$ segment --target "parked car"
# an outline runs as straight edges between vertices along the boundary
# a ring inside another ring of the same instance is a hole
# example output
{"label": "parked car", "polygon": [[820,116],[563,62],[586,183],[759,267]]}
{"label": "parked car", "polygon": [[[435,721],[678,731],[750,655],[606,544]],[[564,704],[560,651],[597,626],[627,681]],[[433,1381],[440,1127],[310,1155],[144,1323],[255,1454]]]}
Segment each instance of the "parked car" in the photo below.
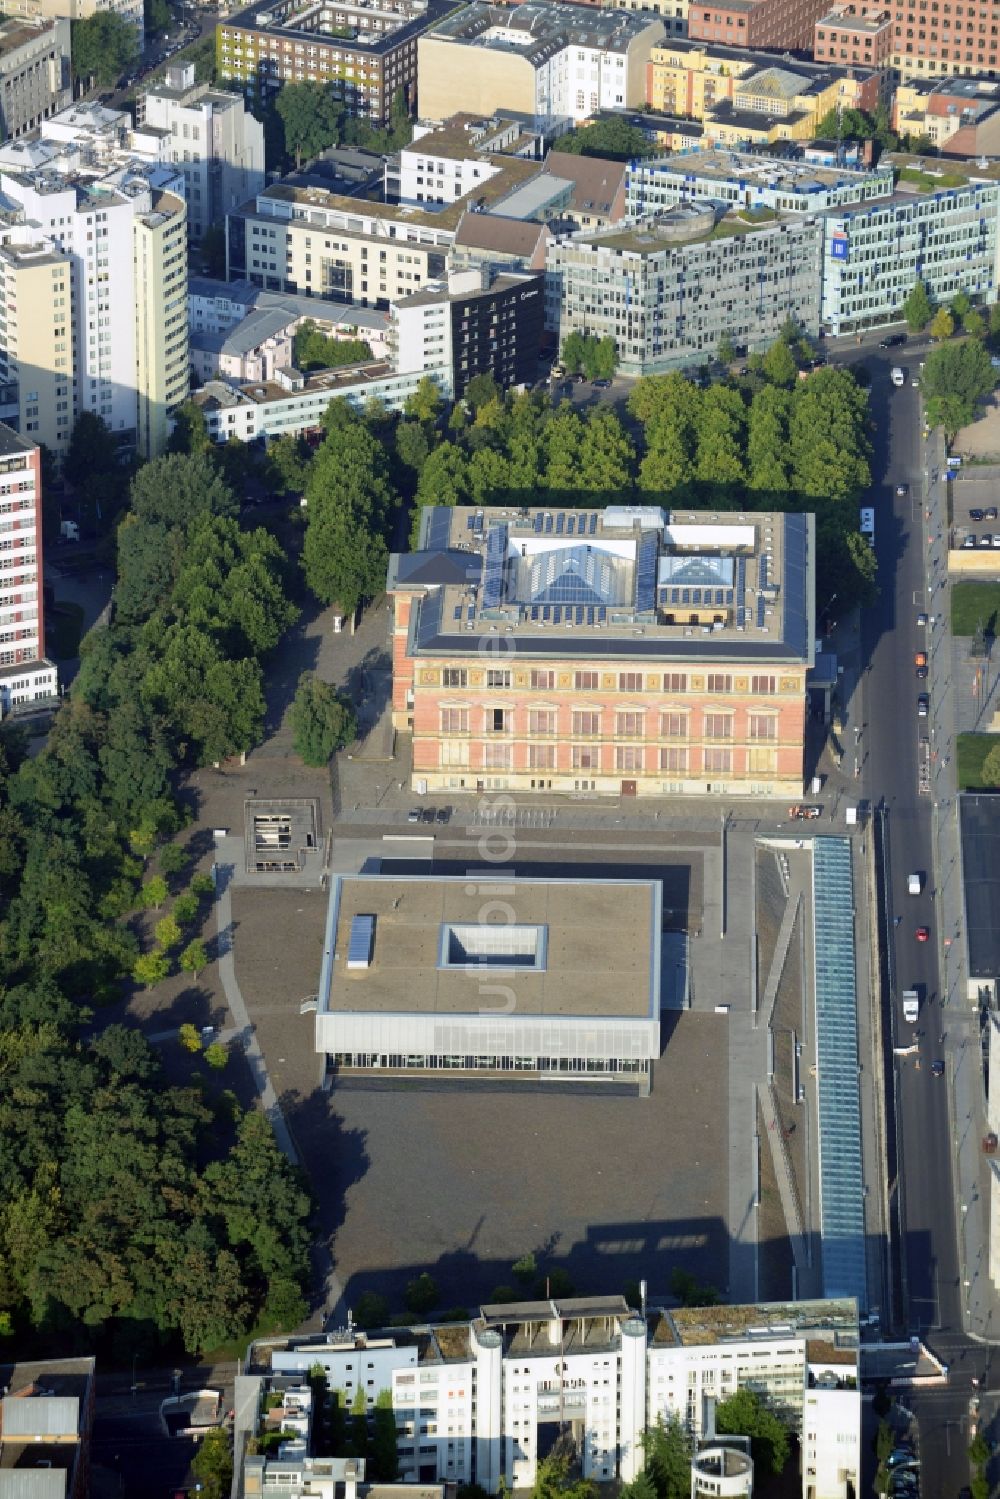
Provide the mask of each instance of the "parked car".
{"label": "parked car", "polygon": [[917,614],[916,623],[918,627],[927,627],[928,623],[928,614],[922,611]]}
{"label": "parked car", "polygon": [[917,717],[927,717],[929,712],[929,695],[926,693],[920,693],[917,699]]}
{"label": "parked car", "polygon": [[929,939],[929,928],[925,926],[918,926],[916,929],[916,940],[920,943],[926,943]]}
{"label": "parked car", "polygon": [[897,497],[904,498],[908,493],[908,485],[904,483],[898,483],[895,488],[895,493]]}
{"label": "parked car", "polygon": [[431,807],[427,807],[422,810],[421,819],[423,823],[433,823],[435,820],[435,809]]}
{"label": "parked car", "polygon": [[981,522],[985,517],[984,512],[982,508],[970,508],[969,515],[970,520],[974,522]]}
{"label": "parked car", "polygon": [[820,814],[820,807],[813,805],[797,804],[789,807],[789,817],[798,820],[811,820],[819,818]]}
{"label": "parked car", "polygon": [[881,349],[889,349],[906,343],[906,334],[899,333],[894,335],[889,336],[879,341],[878,347]]}
{"label": "parked car", "polygon": [[922,650],[918,650],[915,654],[914,663],[916,667],[926,666],[928,660],[926,651]]}
{"label": "parked car", "polygon": [[936,1077],[940,1077],[944,1075],[945,1071],[945,1065],[943,1060],[937,1059],[932,1064],[932,1074]]}
{"label": "parked car", "polygon": [[976,538],[974,534],[970,533],[963,539],[962,546],[963,549],[971,549],[976,547]]}
{"label": "parked car", "polygon": [[419,823],[421,819],[421,813],[420,809],[411,809],[408,813],[407,819],[408,823],[412,824]]}
{"label": "parked car", "polygon": [[446,824],[450,821],[452,809],[449,807],[442,807],[437,810],[435,819],[438,824]]}
{"label": "parked car", "polygon": [[981,548],[990,548],[993,544],[993,538],[992,533],[983,533],[978,540],[978,546]]}
{"label": "parked car", "polygon": [[612,384],[612,380],[607,378],[597,378],[591,382],[593,388],[602,389],[610,388]]}
{"label": "parked car", "polygon": [[985,509],[984,514],[984,519],[991,521],[996,521],[998,518],[998,506],[990,506]]}

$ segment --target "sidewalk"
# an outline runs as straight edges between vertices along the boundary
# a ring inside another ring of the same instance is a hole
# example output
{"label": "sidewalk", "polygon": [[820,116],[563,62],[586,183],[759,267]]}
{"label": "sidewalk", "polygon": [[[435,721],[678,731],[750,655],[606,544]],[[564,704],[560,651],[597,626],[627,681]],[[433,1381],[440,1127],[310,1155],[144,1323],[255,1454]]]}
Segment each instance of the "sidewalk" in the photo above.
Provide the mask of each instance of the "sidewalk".
{"label": "sidewalk", "polygon": [[943,1006],[947,1015],[944,1050],[948,1070],[954,1146],[954,1192],[958,1217],[958,1245],[964,1294],[961,1303],[967,1334],[986,1340],[1000,1328],[997,1289],[987,1276],[991,1189],[988,1165],[980,1150],[986,1128],[985,1084],[979,1044],[979,1014],[977,1002],[968,998],[962,933],[964,912],[955,771],[957,762],[955,736],[964,718],[963,705],[955,686],[964,676],[958,667],[960,653],[968,653],[951,635],[950,590],[947,574],[947,506],[946,453],[942,434],[935,430],[926,441],[924,533],[928,611],[934,622],[928,633],[931,673],[935,684],[930,722],[934,876],[938,914],[937,926]]}

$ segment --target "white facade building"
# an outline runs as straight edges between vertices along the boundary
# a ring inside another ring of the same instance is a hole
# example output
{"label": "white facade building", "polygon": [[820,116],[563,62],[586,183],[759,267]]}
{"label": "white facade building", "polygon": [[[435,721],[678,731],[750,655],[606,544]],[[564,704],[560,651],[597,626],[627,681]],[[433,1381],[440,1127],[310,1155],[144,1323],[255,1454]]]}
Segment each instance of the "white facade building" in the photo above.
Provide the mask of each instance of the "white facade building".
{"label": "white facade building", "polygon": [[[584,1476],[597,1481],[631,1481],[642,1467],[641,1433],[661,1416],[677,1415],[696,1441],[711,1427],[713,1403],[745,1387],[758,1391],[803,1439],[802,1499],[845,1499],[860,1492],[860,1394],[858,1386],[858,1324],[856,1304],[849,1299],[636,1313],[619,1297],[484,1306],[472,1323],[435,1326],[375,1335],[358,1334],[257,1345],[248,1354],[248,1370],[269,1368],[273,1378],[293,1382],[318,1363],[325,1368],[329,1386],[342,1391],[348,1407],[363,1389],[370,1410],[382,1390],[391,1390],[398,1431],[401,1478],[408,1483],[475,1482],[494,1494],[500,1486],[529,1487],[556,1430],[566,1427],[572,1435]],[[257,1405],[266,1386],[261,1373]]]}
{"label": "white facade building", "polygon": [[195,83],[193,64],[168,67],[165,83],[145,94],[145,125],[168,133],[169,139],[164,156],[182,172],[188,213],[188,236],[191,243],[199,243],[210,226],[222,223],[227,213],[253,197],[265,186],[263,125],[247,110],[242,96]]}
{"label": "white facade building", "polygon": [[40,455],[38,447],[6,426],[0,424],[0,717],[5,715],[14,707],[56,698],[57,680],[56,666],[45,658],[42,570],[42,504]]}

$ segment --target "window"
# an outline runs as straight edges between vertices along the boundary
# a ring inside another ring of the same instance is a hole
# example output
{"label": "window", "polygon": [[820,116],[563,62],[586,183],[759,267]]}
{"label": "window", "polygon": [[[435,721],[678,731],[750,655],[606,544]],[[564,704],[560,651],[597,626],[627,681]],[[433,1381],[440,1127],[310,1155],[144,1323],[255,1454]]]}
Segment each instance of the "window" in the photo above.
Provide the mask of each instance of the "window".
{"label": "window", "polygon": [[728,674],[713,673],[708,675],[707,682],[707,691],[715,693],[724,693],[731,692],[732,688],[732,676]]}
{"label": "window", "polygon": [[556,768],[556,745],[541,745],[531,744],[528,751],[528,760],[529,768],[535,770],[552,770]]}
{"label": "window", "polygon": [[513,727],[513,710],[502,708],[486,709],[485,720],[485,725],[487,732],[498,733],[508,732]]}
{"label": "window", "polygon": [[469,732],[469,711],[465,708],[442,708],[441,713],[441,729],[442,733],[464,734]]}
{"label": "window", "polygon": [[509,769],[511,762],[511,748],[509,744],[488,742],[484,746],[484,767],[488,769]]}
{"label": "window", "polygon": [[511,674],[509,670],[505,669],[492,669],[487,671],[487,682],[486,684],[488,688],[509,688],[511,683]]}
{"label": "window", "polygon": [[596,770],[600,768],[600,750],[598,745],[572,745],[572,769],[577,770]]}
{"label": "window", "polygon": [[575,674],[575,686],[577,690],[597,690],[598,686],[598,671],[577,671]]}
{"label": "window", "polygon": [[748,768],[751,773],[773,774],[776,769],[776,749],[751,746],[748,752]]}
{"label": "window", "polygon": [[664,692],[682,692],[686,691],[687,685],[687,680],[685,674],[681,673],[665,673],[663,680],[663,688]]}
{"label": "window", "polygon": [[776,739],[777,720],[773,714],[751,713],[748,716],[748,737],[753,740],[768,740],[772,741]]}
{"label": "window", "polygon": [[539,670],[533,669],[530,674],[530,684],[532,689],[541,690],[552,690],[555,686],[555,672],[551,670]]}
{"label": "window", "polygon": [[644,733],[644,713],[636,711],[637,712],[619,712],[616,716],[616,735],[624,737],[642,737]]}
{"label": "window", "polygon": [[440,746],[440,765],[452,767],[469,767],[469,742],[459,740],[444,740]]}
{"label": "window", "polygon": [[686,738],[688,734],[688,718],[686,714],[679,712],[667,712],[660,715],[660,732],[662,738]]}
{"label": "window", "polygon": [[637,692],[642,690],[642,673],[623,672],[619,674],[619,691],[624,692]]}
{"label": "window", "polygon": [[733,719],[732,714],[720,713],[705,713],[704,718],[704,737],[712,739],[728,739],[732,737]]}
{"label": "window", "polygon": [[706,773],[729,773],[732,768],[732,753],[731,749],[715,748],[706,748],[704,752],[704,769]]}
{"label": "window", "polygon": [[660,767],[662,771],[673,772],[686,772],[688,768],[688,752],[686,747],[661,748],[660,755]]}
{"label": "window", "polygon": [[531,709],[528,715],[528,728],[530,734],[553,735],[557,732],[557,715],[554,709]]}
{"label": "window", "polygon": [[762,694],[773,695],[775,692],[775,677],[772,675],[753,675],[751,683],[753,695]]}
{"label": "window", "polygon": [[457,688],[465,688],[467,685],[467,671],[463,668],[445,668],[443,672],[443,684],[446,687]]}
{"label": "window", "polygon": [[643,754],[641,746],[617,746],[616,751],[616,768],[620,771],[638,771],[643,769]]}
{"label": "window", "polygon": [[572,731],[575,736],[597,736],[600,732],[600,723],[601,717],[600,710],[590,711],[573,711],[572,720]]}

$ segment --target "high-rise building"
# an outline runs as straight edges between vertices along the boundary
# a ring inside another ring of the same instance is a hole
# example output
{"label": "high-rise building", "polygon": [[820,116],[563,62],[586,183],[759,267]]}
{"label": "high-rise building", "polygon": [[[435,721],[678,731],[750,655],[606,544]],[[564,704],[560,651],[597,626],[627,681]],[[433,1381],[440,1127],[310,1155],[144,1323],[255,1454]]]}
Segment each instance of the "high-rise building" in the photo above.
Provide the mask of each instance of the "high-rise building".
{"label": "high-rise building", "polygon": [[0,717],[16,706],[55,698],[57,690],[56,666],[45,658],[42,565],[42,500],[40,452],[37,445],[0,423]]}
{"label": "high-rise building", "polygon": [[0,350],[0,380],[17,385],[19,430],[33,441],[45,443],[57,458],[65,453],[76,417],[85,410],[101,416],[121,446],[152,457],[166,446],[168,412],[186,397],[188,381],[185,206],[176,171],[163,167],[127,167],[92,176],[70,166],[64,172],[0,171],[9,213],[0,233],[0,310],[9,330]]}
{"label": "high-rise building", "polygon": [[168,132],[170,141],[161,158],[172,163],[183,176],[189,242],[199,244],[209,227],[224,220],[226,214],[264,188],[264,127],[246,108],[243,96],[196,83],[193,64],[168,67],[165,81],[144,94],[144,125]]}
{"label": "high-rise building", "polygon": [[491,374],[501,389],[532,384],[537,375],[537,365],[544,319],[543,278],[540,273],[518,272],[492,276],[484,266],[450,273],[445,278],[393,303],[390,345],[395,368],[401,373],[439,368],[443,363],[450,366],[454,397],[460,400],[473,377]]}

